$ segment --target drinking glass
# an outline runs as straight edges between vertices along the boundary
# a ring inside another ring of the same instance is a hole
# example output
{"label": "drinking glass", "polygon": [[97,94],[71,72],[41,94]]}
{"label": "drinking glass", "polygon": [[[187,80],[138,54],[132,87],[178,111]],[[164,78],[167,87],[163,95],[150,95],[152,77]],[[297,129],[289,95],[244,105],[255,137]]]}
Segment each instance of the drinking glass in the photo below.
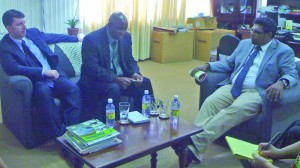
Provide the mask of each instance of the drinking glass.
{"label": "drinking glass", "polygon": [[154,96],[150,96],[151,101],[150,102],[150,115],[156,115],[160,114],[158,113],[157,109],[159,105],[159,99],[158,98]]}
{"label": "drinking glass", "polygon": [[129,123],[128,119],[128,115],[130,107],[130,103],[128,102],[121,102],[119,103],[120,119],[120,124],[127,124]]}
{"label": "drinking glass", "polygon": [[170,117],[168,113],[168,109],[169,101],[167,100],[159,100],[158,110],[159,114],[159,117],[163,119],[166,119]]}

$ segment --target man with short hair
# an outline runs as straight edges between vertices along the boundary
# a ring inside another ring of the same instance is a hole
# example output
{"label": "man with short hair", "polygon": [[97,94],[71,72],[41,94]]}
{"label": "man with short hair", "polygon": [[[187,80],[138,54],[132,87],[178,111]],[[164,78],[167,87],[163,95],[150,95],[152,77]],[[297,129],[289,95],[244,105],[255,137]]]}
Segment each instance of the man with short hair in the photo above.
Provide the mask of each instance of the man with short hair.
{"label": "man with short hair", "polygon": [[298,78],[298,74],[296,70],[294,51],[291,48],[275,39],[274,38],[277,28],[276,23],[270,18],[265,17],[256,19],[251,30],[251,39],[246,39],[241,41],[236,49],[231,56],[227,57],[226,61],[210,62],[192,70],[192,77],[198,70],[205,71],[209,70],[215,72],[231,72],[231,77],[220,83],[219,85],[223,85],[205,100],[194,122],[195,125],[204,127],[202,132],[191,137],[193,143],[188,146],[188,156],[187,165],[193,160],[201,162],[208,144],[214,141],[231,128],[253,117],[261,111],[262,103],[262,97],[266,96],[272,101],[278,101],[280,98],[284,89],[288,89],[296,85]]}
{"label": "man with short hair", "polygon": [[[48,46],[48,44],[62,42],[78,42],[78,38],[74,36],[61,35],[57,34],[49,34],[41,32],[35,28],[26,29],[25,16],[22,12],[12,9],[4,12],[2,19],[4,25],[8,31],[8,34],[3,37],[0,43],[0,58],[1,64],[5,72],[9,75],[22,75],[27,77],[32,81],[33,89],[33,105],[36,110],[32,110],[32,117],[35,135],[37,136],[40,141],[51,139],[63,135],[66,130],[66,126],[76,124],[80,121],[81,101],[79,88],[67,78],[63,71],[57,68],[59,60],[58,56],[54,54]],[[54,101],[55,97],[60,99],[62,101],[63,113],[62,115]]]}
{"label": "man with short hair", "polygon": [[118,108],[121,94],[134,98],[134,106],[140,113],[142,109],[142,97],[144,93],[144,90],[149,90],[149,94],[153,94],[152,86],[150,80],[142,75],[137,64],[132,55],[132,46],[131,35],[127,32],[128,28],[128,21],[125,15],[120,12],[114,12],[110,17],[107,25],[85,36],[82,47],[82,57],[81,78],[79,83],[83,96],[83,107],[87,108],[85,113],[92,113],[87,118],[98,117],[101,121],[105,121],[105,106],[107,103],[108,98],[112,98],[116,109],[116,119],[119,119],[119,112]]}

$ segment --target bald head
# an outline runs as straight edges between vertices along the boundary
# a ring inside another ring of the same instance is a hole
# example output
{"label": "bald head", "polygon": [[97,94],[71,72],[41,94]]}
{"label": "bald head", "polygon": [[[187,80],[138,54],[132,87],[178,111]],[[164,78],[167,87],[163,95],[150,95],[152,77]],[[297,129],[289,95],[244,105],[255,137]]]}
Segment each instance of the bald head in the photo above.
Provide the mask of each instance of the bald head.
{"label": "bald head", "polygon": [[116,12],[112,13],[112,14],[109,19],[108,23],[110,24],[123,23],[128,23],[126,16],[121,12],[117,11],[119,12]]}
{"label": "bald head", "polygon": [[121,12],[114,12],[110,17],[108,22],[108,26],[109,32],[112,37],[117,40],[122,39],[125,34],[128,28],[128,22],[126,16]]}

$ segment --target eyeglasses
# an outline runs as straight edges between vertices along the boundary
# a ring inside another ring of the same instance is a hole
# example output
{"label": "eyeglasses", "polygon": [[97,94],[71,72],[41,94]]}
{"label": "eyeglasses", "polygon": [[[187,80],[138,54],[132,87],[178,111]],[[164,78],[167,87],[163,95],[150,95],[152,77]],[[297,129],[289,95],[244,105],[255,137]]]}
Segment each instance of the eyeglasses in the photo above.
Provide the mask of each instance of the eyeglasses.
{"label": "eyeglasses", "polygon": [[265,32],[253,29],[250,29],[251,33],[256,34],[265,34]]}
{"label": "eyeglasses", "polygon": [[128,27],[127,29],[115,29],[115,31],[119,33],[128,32],[129,31]]}

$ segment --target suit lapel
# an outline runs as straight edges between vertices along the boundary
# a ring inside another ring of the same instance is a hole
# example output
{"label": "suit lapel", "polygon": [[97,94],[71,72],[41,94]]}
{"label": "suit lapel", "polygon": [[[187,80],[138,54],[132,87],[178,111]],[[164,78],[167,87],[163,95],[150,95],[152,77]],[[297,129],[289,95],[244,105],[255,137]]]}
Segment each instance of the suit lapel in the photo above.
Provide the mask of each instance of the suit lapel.
{"label": "suit lapel", "polygon": [[264,68],[265,65],[271,57],[272,57],[275,50],[277,46],[277,44],[275,40],[272,40],[272,41],[265,54],[263,57],[262,61],[259,67],[258,74],[257,72],[257,77],[259,76]]}
{"label": "suit lapel", "polygon": [[24,53],[15,42],[11,39],[9,38],[11,37],[7,36],[7,42],[9,43],[10,49],[11,51],[9,52],[13,53],[18,56],[26,62],[31,65],[31,61]]}
{"label": "suit lapel", "polygon": [[[107,33],[106,28],[101,30],[104,30],[101,32],[99,32],[99,39],[102,39],[102,43],[104,47],[103,46],[104,50],[103,48],[104,55],[103,58],[105,62],[105,64],[109,69],[110,67],[110,53],[109,42]],[[101,33],[104,33],[104,37],[103,35],[104,38],[101,38]],[[100,49],[101,51],[101,48]]]}

